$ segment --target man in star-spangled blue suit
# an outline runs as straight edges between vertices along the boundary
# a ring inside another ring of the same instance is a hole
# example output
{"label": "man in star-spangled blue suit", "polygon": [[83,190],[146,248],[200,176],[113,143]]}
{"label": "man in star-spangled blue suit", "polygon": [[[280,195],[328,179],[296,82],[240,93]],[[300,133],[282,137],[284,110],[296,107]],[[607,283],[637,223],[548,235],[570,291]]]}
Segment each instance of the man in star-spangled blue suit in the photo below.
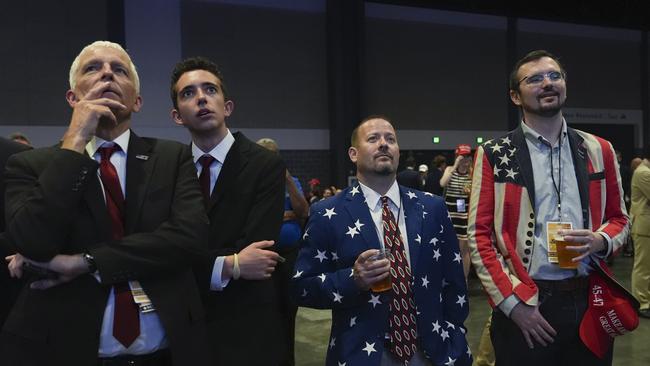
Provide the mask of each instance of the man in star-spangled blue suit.
{"label": "man in star-spangled blue suit", "polygon": [[[472,358],[465,336],[464,321],[470,311],[458,243],[443,200],[437,196],[400,186],[396,182],[395,173],[399,160],[399,147],[394,129],[386,117],[372,116],[363,120],[353,132],[349,152],[350,160],[357,165],[358,184],[327,200],[319,202],[313,206],[296,265],[294,277],[296,295],[300,306],[332,309],[332,326],[326,364],[335,366],[378,365],[471,365]],[[373,292],[370,287],[390,277],[392,288],[382,292]],[[389,251],[389,259],[375,259],[381,247]]]}

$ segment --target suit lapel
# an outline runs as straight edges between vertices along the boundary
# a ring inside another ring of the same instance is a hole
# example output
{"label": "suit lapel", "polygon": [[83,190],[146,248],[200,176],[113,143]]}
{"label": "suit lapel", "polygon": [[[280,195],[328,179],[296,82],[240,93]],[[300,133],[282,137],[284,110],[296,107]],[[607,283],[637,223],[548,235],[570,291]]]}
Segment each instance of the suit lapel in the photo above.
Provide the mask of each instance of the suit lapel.
{"label": "suit lapel", "polygon": [[252,142],[240,133],[238,132],[233,134],[235,141],[228,152],[222,166],[218,177],[212,192],[207,212],[209,213],[218,203],[222,199],[226,193],[230,191],[234,183],[236,182],[240,172],[245,168],[249,160],[248,155]]}
{"label": "suit lapel", "polygon": [[520,125],[518,128],[513,131],[512,138],[513,145],[516,147],[515,157],[519,166],[520,172],[529,197],[531,202],[531,207],[535,208],[535,190],[532,166],[529,150],[524,135],[523,130]]}
{"label": "suit lapel", "polygon": [[[98,175],[99,167],[93,177],[87,184],[84,194],[84,199],[88,206],[91,215],[96,224],[99,238],[111,238],[111,233],[110,218],[108,214],[108,210],[105,201],[103,189]],[[87,151],[85,151],[85,155],[94,160],[94,157],[89,155]]]}
{"label": "suit lapel", "polygon": [[407,233],[402,233],[402,237],[406,242],[409,247],[409,251],[410,261],[413,273],[415,273],[416,264],[418,263],[421,245],[415,240],[422,231],[423,217],[423,209],[418,198],[411,198],[406,194],[409,189],[400,185],[400,195],[402,203],[404,216],[406,225]]}
{"label": "suit lapel", "polygon": [[[353,227],[358,219],[360,223],[364,225],[358,230],[363,238],[366,246],[359,252],[362,252],[368,249],[381,249],[380,239],[377,234],[377,231],[361,188],[358,185],[353,188],[349,188],[344,192],[345,196],[344,206],[351,218],[350,227]],[[352,192],[355,192],[353,196]]]}
{"label": "suit lapel", "polygon": [[589,216],[588,212],[589,208],[589,180],[587,168],[587,154],[583,142],[584,140],[578,135],[574,129],[567,127],[567,134],[571,150],[574,169],[577,179],[583,218],[583,224],[585,228],[589,227],[588,222]]}
{"label": "suit lapel", "polygon": [[126,175],[126,191],[125,198],[126,202],[125,223],[125,234],[131,233],[137,221],[150,181],[157,158],[155,154],[150,154],[151,146],[146,142],[131,131],[127,156]]}

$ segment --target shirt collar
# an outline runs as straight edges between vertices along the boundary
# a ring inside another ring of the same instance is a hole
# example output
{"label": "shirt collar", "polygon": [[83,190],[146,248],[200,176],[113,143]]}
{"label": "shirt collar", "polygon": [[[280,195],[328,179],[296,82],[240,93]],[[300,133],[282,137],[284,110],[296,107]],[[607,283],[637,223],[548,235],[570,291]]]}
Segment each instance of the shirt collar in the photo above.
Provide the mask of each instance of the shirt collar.
{"label": "shirt collar", "polygon": [[119,146],[122,151],[126,154],[127,152],[130,139],[130,129],[128,129],[112,141],[108,141],[96,136],[91,139],[86,146],[86,152],[92,157],[96,154],[99,148],[107,142],[112,143]]}
{"label": "shirt collar", "polygon": [[[381,207],[381,195],[377,192],[360,182],[359,182],[367,204],[370,210],[375,210],[378,206]],[[400,208],[400,197],[399,186],[395,180],[387,192],[386,195],[389,199],[396,207]]]}
{"label": "shirt collar", "polygon": [[[547,140],[537,132],[530,127],[522,120],[521,122],[521,126],[524,134],[527,139],[535,144],[539,144],[542,139],[545,141]],[[567,125],[565,120],[563,117],[562,122],[562,142],[564,142],[567,135]]]}
{"label": "shirt collar", "polygon": [[227,154],[235,141],[234,137],[228,129],[226,135],[212,150],[208,152],[204,152],[192,141],[192,148],[193,160],[195,164],[201,156],[206,155],[210,155],[222,164],[224,163]]}

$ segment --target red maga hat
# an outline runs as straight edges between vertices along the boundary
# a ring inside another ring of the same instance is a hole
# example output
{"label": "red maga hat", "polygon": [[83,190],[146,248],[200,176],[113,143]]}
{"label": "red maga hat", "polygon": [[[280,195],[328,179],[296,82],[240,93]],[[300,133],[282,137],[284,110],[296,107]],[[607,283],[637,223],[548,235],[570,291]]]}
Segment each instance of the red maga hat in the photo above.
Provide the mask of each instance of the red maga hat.
{"label": "red maga hat", "polygon": [[471,151],[472,149],[470,145],[466,144],[460,144],[456,146],[455,152],[456,156],[463,155],[463,156],[467,156],[471,155]]}
{"label": "red maga hat", "polygon": [[602,359],[612,346],[614,337],[622,335],[635,329],[639,323],[639,318],[637,312],[639,305],[638,301],[619,283],[599,266],[595,265],[589,279],[590,283],[589,303],[580,325],[579,333],[584,345],[597,356]]}

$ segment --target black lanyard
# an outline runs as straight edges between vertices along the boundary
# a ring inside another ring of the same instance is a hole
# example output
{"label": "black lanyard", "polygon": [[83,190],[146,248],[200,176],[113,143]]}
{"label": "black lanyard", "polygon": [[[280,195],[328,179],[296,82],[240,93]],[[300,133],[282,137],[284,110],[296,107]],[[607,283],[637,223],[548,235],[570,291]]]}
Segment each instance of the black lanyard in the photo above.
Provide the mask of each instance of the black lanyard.
{"label": "black lanyard", "polygon": [[554,171],[552,147],[549,142],[550,152],[551,174],[554,189],[557,195],[558,201],[557,207],[558,209],[559,220],[562,221],[561,206],[561,195],[562,177],[561,162],[562,158],[561,154],[562,140],[562,133],[561,131],[558,141],[558,174],[559,176],[557,184],[554,177]]}

